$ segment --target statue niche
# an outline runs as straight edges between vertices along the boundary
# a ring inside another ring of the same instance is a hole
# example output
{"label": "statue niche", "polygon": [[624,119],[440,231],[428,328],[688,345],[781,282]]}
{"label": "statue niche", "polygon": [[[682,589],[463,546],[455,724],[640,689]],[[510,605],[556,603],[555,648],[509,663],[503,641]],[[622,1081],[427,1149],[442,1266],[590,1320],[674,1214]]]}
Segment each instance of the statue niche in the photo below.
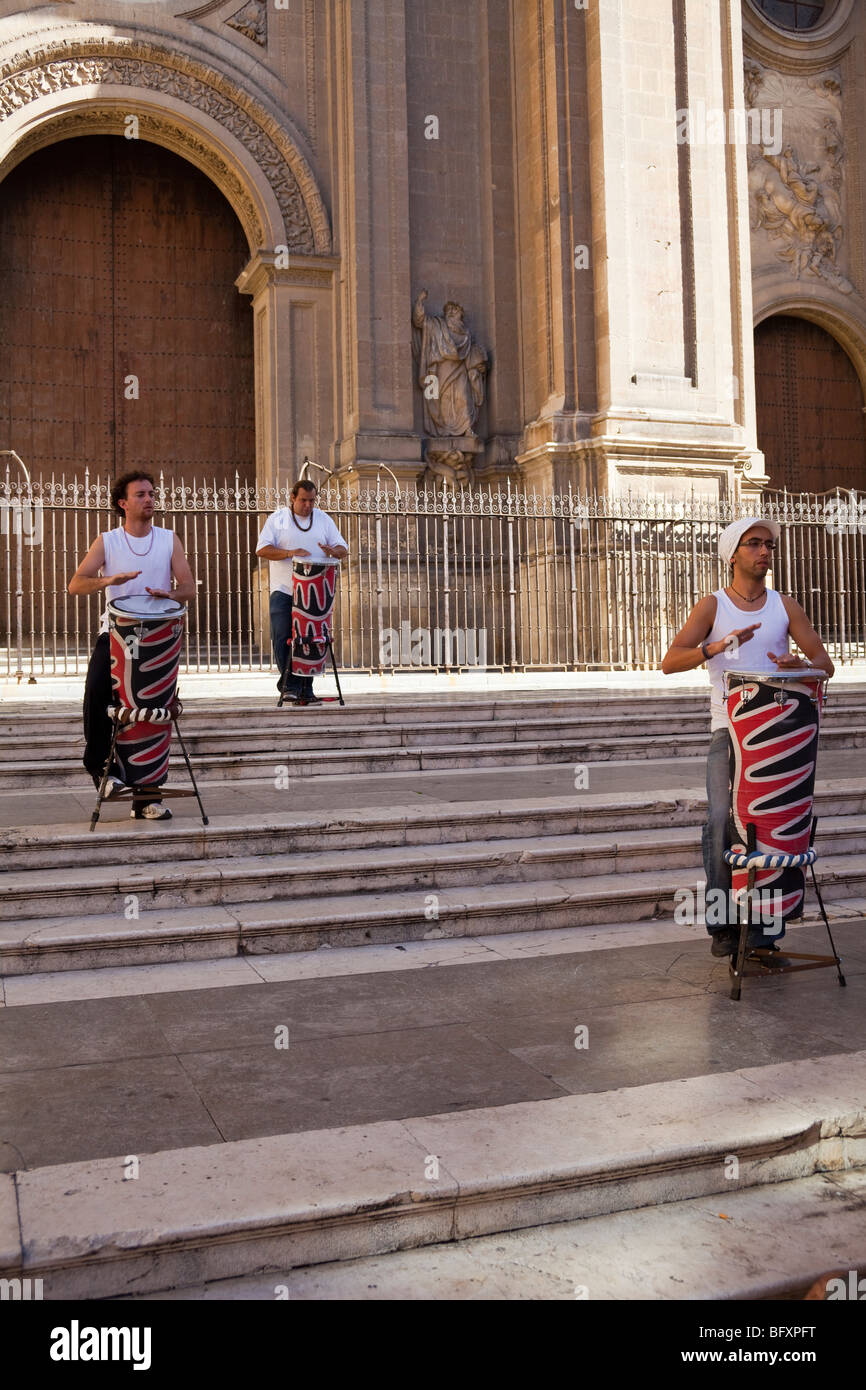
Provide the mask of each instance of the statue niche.
{"label": "statue niche", "polygon": [[471,485],[473,459],[484,447],[474,432],[483,402],[488,361],[486,353],[475,342],[466,326],[463,307],[451,301],[445,304],[442,317],[426,313],[427,290],[421,290],[413,307],[413,348],[418,370],[418,384],[423,396],[427,470],[430,480],[462,486]]}

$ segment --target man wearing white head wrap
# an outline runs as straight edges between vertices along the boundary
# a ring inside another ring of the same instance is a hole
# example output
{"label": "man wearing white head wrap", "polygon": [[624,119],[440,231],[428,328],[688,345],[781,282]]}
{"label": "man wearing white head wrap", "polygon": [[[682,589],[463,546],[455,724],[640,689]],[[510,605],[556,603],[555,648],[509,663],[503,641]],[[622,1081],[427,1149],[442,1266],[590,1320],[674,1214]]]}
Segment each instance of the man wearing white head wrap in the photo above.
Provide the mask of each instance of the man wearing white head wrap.
{"label": "man wearing white head wrap", "polygon": [[[736,950],[737,935],[729,918],[731,874],[723,854],[729,843],[730,790],[727,721],[723,698],[723,674],[730,667],[742,670],[740,649],[748,642],[748,669],[755,672],[794,669],[807,666],[834,674],[833,662],[801,606],[792,598],[767,588],[766,579],[781,530],[775,521],[746,516],[730,524],[719,536],[719,555],[729,570],[729,584],[698,601],[663,659],[661,669],[667,674],[694,669],[706,662],[711,682],[711,740],[707,766],[708,818],[702,834],[703,861],[707,879],[707,929],[712,938],[712,955],[729,956]],[[807,659],[788,653],[789,638],[796,643]],[[748,945],[767,945],[757,933]],[[724,909],[711,911],[710,904],[724,900]],[[788,963],[782,955],[776,956],[776,964]]]}

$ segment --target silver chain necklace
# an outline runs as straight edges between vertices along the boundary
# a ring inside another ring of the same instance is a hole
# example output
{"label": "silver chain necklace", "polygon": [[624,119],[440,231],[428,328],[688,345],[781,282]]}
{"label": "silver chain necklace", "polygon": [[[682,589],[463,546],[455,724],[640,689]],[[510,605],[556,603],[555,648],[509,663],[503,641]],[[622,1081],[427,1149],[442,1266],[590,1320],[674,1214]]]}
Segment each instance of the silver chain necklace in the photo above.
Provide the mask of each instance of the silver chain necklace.
{"label": "silver chain necklace", "polygon": [[142,558],[148,555],[152,549],[155,537],[155,530],[151,528],[150,542],[146,550],[139,552],[134,549],[129,539],[125,526],[121,529],[123,529],[124,538],[129,549],[136,558]]}

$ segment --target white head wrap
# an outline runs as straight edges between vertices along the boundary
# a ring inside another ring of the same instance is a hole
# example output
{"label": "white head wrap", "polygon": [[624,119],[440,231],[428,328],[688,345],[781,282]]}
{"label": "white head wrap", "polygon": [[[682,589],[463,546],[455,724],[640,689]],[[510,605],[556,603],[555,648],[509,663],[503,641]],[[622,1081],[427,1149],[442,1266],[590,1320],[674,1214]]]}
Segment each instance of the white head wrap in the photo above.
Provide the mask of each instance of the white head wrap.
{"label": "white head wrap", "polygon": [[728,564],[732,561],[734,553],[744,535],[755,526],[762,526],[769,530],[773,539],[778,540],[780,533],[780,527],[775,521],[757,517],[743,517],[733,522],[722,531],[718,539],[719,554],[724,564]]}

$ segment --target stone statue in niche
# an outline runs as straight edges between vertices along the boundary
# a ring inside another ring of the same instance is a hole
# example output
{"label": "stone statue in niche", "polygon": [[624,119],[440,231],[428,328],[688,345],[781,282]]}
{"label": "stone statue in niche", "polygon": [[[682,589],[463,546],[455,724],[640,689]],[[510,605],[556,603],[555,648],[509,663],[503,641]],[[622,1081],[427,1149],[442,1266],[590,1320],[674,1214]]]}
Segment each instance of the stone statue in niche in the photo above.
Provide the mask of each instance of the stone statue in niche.
{"label": "stone statue in niche", "polygon": [[763,229],[771,240],[781,242],[775,256],[789,264],[793,278],[799,280],[810,274],[824,280],[846,295],[854,289],[838,264],[844,235],[842,204],[844,145],[842,133],[841,85],[835,72],[806,77],[777,73],[751,60],[746,65],[746,100],[750,107],[771,107],[781,111],[786,143],[779,153],[751,143],[748,147],[749,181],[752,230]]}
{"label": "stone statue in niche", "polygon": [[474,433],[484,396],[488,357],[473,339],[466,325],[462,306],[450,301],[444,305],[442,317],[426,313],[427,290],[421,290],[413,307],[413,346],[424,405],[424,431],[428,439],[426,456],[430,478],[466,487],[471,483],[473,458],[484,446]]}

